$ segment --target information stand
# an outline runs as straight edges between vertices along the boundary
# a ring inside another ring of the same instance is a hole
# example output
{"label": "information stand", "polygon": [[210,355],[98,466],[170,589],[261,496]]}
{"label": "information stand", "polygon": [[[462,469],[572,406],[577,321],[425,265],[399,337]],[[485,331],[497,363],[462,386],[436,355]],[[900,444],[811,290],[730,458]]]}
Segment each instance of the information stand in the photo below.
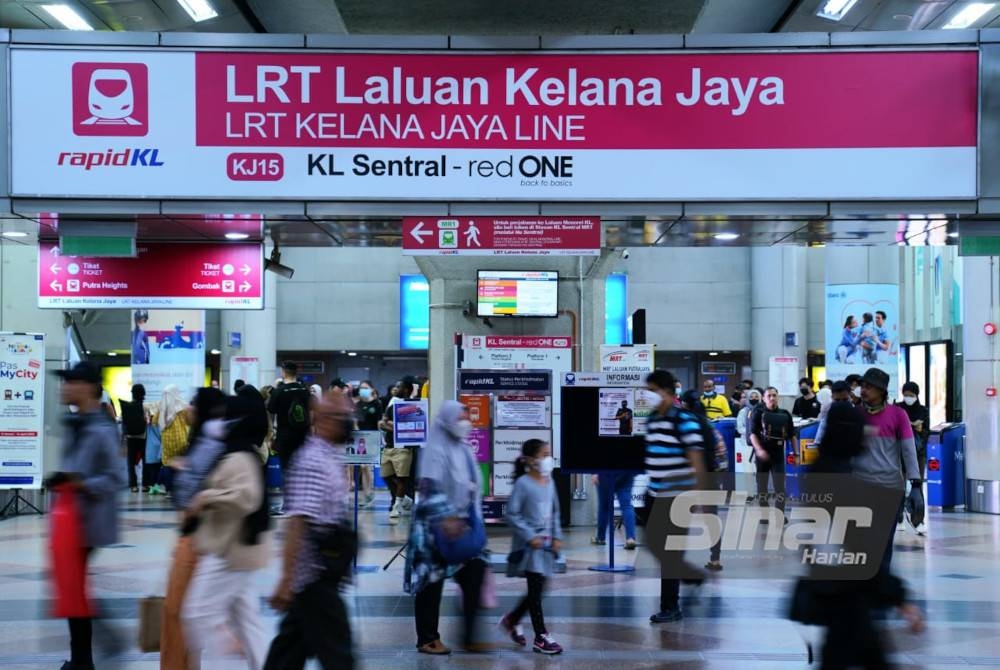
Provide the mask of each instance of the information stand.
{"label": "information stand", "polygon": [[493,474],[489,494],[483,498],[484,522],[491,524],[503,523],[506,501],[511,493],[514,477],[514,464],[521,452],[521,446],[527,439],[539,439],[552,443],[552,373],[548,370],[465,370],[458,370],[457,391],[458,399],[469,408],[473,429],[468,441],[476,448],[476,457],[486,482],[491,469]]}
{"label": "information stand", "polygon": [[0,336],[0,427],[0,490],[10,490],[12,495],[0,511],[0,519],[10,515],[19,515],[24,511],[42,514],[41,510],[21,495],[23,490],[36,490],[42,488],[43,462],[45,355],[44,335],[32,333],[16,333],[2,332]]}
{"label": "information stand", "polygon": [[[351,443],[345,445],[344,463],[352,467],[354,483],[354,496],[353,525],[355,532],[359,534],[359,494],[361,486],[361,466],[377,466],[380,462],[381,435],[380,431],[355,431]],[[379,566],[373,565],[359,565],[355,556],[354,567],[356,573],[378,572]]]}
{"label": "information stand", "polygon": [[[560,423],[561,440],[566,447],[563,456],[563,466],[565,470],[576,473],[596,473],[600,475],[643,474],[645,470],[645,442],[646,422],[659,401],[645,387],[646,372],[627,371],[623,372],[579,372],[563,373],[560,393],[563,406],[573,408],[572,419],[565,418]],[[590,566],[590,570],[602,572],[634,572],[634,566],[615,565],[615,549],[613,541],[608,541],[608,564]],[[618,410],[623,408],[632,409],[628,416]],[[610,501],[605,501],[613,510],[613,490]]]}

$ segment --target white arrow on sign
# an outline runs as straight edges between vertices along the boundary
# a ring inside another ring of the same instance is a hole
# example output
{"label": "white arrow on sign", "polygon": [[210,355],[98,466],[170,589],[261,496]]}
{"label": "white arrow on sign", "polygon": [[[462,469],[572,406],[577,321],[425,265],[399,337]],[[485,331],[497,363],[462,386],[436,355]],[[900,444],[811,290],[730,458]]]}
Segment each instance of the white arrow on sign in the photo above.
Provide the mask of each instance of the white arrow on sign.
{"label": "white arrow on sign", "polygon": [[413,228],[411,231],[411,235],[416,239],[419,244],[424,245],[424,236],[433,236],[433,231],[424,231],[423,229],[424,221],[419,221]]}
{"label": "white arrow on sign", "polygon": [[50,267],[50,272],[57,275],[61,268],[55,263],[53,263]]}
{"label": "white arrow on sign", "polygon": [[57,292],[61,292],[63,288],[62,284],[55,280],[54,280],[50,283],[50,287],[53,291]]}
{"label": "white arrow on sign", "polygon": [[245,264],[242,266],[240,270],[244,276],[248,276],[252,269],[249,265]]}
{"label": "white arrow on sign", "polygon": [[50,249],[49,253],[55,256],[59,256],[61,252],[59,246],[55,246]]}
{"label": "white arrow on sign", "polygon": [[252,286],[248,281],[244,281],[239,287],[239,291],[240,293],[249,292],[252,287]]}

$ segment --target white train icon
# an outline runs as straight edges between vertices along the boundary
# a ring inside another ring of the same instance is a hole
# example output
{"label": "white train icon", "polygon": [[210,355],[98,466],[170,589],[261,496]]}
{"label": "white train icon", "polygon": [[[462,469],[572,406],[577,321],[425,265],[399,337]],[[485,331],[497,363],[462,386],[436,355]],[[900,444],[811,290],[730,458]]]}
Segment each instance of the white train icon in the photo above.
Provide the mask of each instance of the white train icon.
{"label": "white train icon", "polygon": [[133,118],[135,100],[131,74],[124,69],[110,68],[101,68],[93,71],[91,75],[88,90],[88,109],[91,116],[82,122],[82,125],[107,124],[121,124],[133,126],[143,125],[140,121]]}

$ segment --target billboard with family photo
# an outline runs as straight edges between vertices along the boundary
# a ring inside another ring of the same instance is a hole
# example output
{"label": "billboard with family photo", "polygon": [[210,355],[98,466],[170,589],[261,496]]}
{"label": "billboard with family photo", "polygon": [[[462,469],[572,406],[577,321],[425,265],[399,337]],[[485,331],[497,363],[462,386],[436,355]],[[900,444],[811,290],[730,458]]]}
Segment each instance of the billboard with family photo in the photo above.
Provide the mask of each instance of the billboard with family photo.
{"label": "billboard with family photo", "polygon": [[826,372],[829,379],[839,380],[852,373],[862,375],[868,368],[877,367],[890,375],[889,394],[895,396],[898,388],[899,332],[899,290],[896,284],[837,284],[826,286],[825,301]]}
{"label": "billboard with family photo", "polygon": [[195,390],[205,384],[205,361],[204,312],[199,310],[132,310],[131,353],[132,383],[145,385],[147,401],[157,401],[165,387],[172,384],[178,386],[185,398],[191,397]]}

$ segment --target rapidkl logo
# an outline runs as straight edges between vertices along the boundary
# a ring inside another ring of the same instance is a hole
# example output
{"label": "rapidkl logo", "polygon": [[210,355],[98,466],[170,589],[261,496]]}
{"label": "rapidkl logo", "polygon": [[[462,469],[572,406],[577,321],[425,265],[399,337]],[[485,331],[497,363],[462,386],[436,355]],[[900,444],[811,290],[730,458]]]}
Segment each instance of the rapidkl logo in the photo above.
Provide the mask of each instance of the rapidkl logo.
{"label": "rapidkl logo", "polygon": [[147,65],[140,63],[98,63],[78,62],[72,66],[72,89],[73,133],[78,136],[146,136],[149,130],[148,79]]}

